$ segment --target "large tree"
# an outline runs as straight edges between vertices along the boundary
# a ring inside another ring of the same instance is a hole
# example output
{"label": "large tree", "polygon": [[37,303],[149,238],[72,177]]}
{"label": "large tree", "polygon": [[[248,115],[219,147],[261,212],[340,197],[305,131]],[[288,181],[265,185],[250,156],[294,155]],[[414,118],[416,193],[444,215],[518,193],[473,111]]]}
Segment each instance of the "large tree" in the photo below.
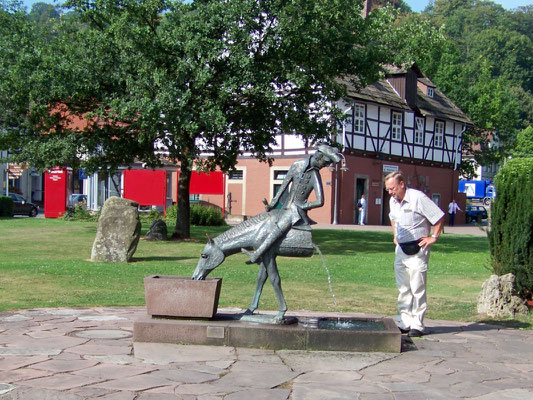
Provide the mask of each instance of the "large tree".
{"label": "large tree", "polygon": [[[194,164],[209,170],[233,168],[240,153],[250,152],[263,161],[268,159],[277,134],[296,132],[310,141],[329,136],[335,129],[334,118],[341,115],[333,104],[345,93],[338,76],[350,76],[354,85],[361,86],[378,79],[383,63],[393,61],[400,31],[391,28],[392,16],[389,10],[378,10],[365,19],[361,18],[362,0],[198,0],[188,3],[174,0],[70,0],[65,5],[75,11],[44,35],[36,34],[35,27],[26,28],[32,38],[23,53],[37,56],[28,63],[15,60],[2,71],[4,78],[23,89],[14,100],[1,106],[16,118],[5,124],[2,140],[12,149],[15,158],[42,168],[60,164],[82,166],[90,171],[105,168],[112,170],[138,160],[156,168],[165,158],[180,165],[176,237],[189,237],[189,181]],[[76,127],[68,120],[81,115],[88,125],[84,128]],[[11,93],[12,89],[0,83],[1,93]]]}

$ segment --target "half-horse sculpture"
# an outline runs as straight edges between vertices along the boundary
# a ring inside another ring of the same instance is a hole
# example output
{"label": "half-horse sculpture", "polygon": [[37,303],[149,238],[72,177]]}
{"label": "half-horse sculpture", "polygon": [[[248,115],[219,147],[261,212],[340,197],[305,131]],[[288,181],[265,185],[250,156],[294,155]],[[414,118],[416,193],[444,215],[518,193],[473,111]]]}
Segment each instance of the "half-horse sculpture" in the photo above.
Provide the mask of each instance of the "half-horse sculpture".
{"label": "half-horse sculpture", "polygon": [[[269,234],[270,228],[283,210],[273,210],[262,213],[248,220],[221,234],[213,239],[209,238],[193,275],[193,279],[202,280],[215,268],[221,264],[227,256],[238,253],[243,249],[256,250]],[[308,224],[298,227],[293,227],[264,253],[257,262],[259,266],[256,289],[250,306],[244,314],[251,314],[257,309],[263,286],[268,276],[272,283],[279,307],[279,311],[275,318],[278,322],[282,321],[287,308],[281,287],[281,282],[277,267],[276,259],[277,255],[299,257],[311,257],[314,251],[311,235],[311,229]]]}
{"label": "half-horse sculpture", "polygon": [[[281,284],[276,262],[277,255],[308,257],[313,254],[313,245],[311,239],[311,229],[309,225],[312,221],[308,218],[307,213],[311,209],[321,207],[324,203],[322,182],[319,172],[321,168],[338,162],[343,159],[337,148],[324,143],[316,143],[316,152],[294,162],[289,169],[277,193],[269,204],[265,199],[266,212],[244,222],[215,238],[209,240],[193,275],[193,279],[204,279],[210,271],[222,263],[226,256],[242,251],[250,257],[249,263],[259,263],[259,268],[256,290],[251,304],[246,313],[252,314],[257,308],[262,289],[267,277],[271,280],[279,306],[279,312],[275,319],[282,321],[287,308],[281,288]],[[316,199],[309,202],[309,196],[314,190]],[[281,204],[282,209],[274,209]]]}

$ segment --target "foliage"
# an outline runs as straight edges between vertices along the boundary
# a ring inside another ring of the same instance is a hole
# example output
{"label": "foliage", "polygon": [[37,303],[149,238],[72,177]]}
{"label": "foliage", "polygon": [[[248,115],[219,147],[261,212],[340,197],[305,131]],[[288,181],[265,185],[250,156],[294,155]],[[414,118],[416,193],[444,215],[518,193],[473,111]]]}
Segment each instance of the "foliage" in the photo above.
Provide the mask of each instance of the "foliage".
{"label": "foliage", "polygon": [[177,217],[177,205],[173,204],[173,205],[167,207],[166,210],[166,220],[169,221],[176,221]]}
{"label": "foliage", "polygon": [[86,204],[80,202],[71,207],[67,210],[63,216],[63,219],[69,221],[98,221],[100,214],[100,209],[97,213],[92,211],[87,208]]}
{"label": "foliage", "polygon": [[[213,207],[196,204],[191,206],[190,218],[190,222],[192,225],[205,226],[222,226],[226,225],[222,213],[220,209]],[[166,217],[167,221],[175,221],[177,217],[177,205],[172,205],[166,208]]]}
{"label": "foliage", "polygon": [[60,16],[60,12],[59,7],[47,3],[41,2],[37,2],[32,5],[31,10],[28,16],[31,21],[37,24],[43,25],[44,24],[50,23],[51,20],[58,19]]}
{"label": "foliage", "polygon": [[217,208],[208,206],[204,206],[196,204],[191,206],[191,224],[195,225],[204,226],[221,226],[226,225],[221,210]]}
{"label": "foliage", "polygon": [[515,144],[512,153],[512,157],[533,157],[533,126],[529,126],[522,130],[517,136]]}
{"label": "foliage", "polygon": [[153,222],[161,218],[161,216],[160,212],[156,209],[151,209],[147,212],[141,212],[139,215],[139,219],[140,217],[141,224],[150,226]]}
{"label": "foliage", "polygon": [[492,214],[491,229],[489,233],[492,267],[494,274],[503,275],[511,272],[517,277],[515,282],[518,293],[525,298],[531,298],[533,294],[533,158],[516,158],[508,161],[497,174],[495,181],[497,196],[492,205]]}
{"label": "foliage", "polygon": [[11,217],[13,214],[13,199],[9,196],[0,196],[0,217]]}

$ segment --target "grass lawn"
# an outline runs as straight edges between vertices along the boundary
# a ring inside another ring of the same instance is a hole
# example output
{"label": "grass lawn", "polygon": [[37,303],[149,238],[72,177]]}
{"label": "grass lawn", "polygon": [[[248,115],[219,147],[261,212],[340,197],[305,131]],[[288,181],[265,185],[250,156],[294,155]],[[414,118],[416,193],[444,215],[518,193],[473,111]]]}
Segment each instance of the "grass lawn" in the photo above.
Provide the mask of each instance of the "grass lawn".
{"label": "grass lawn", "polygon": [[[59,219],[27,218],[0,219],[0,311],[45,307],[144,305],[143,278],[152,274],[191,276],[205,242],[206,232],[214,237],[228,227],[192,227],[192,239],[184,242],[152,242],[141,240],[132,263],[102,263],[89,261],[97,226],[96,222],[70,222]],[[293,311],[301,309],[323,311],[361,312],[388,315],[394,315],[397,292],[394,278],[392,233],[367,231],[313,230],[313,237],[324,256],[331,275],[331,282],[337,306],[329,289],[327,273],[318,254],[310,258],[278,258],[278,265],[288,308]],[[488,241],[486,237],[464,236],[444,234],[432,248],[428,281],[428,318],[470,321],[480,321],[476,311],[476,300],[482,284],[490,275]],[[250,303],[255,287],[257,266],[245,264],[246,258],[243,254],[230,257],[209,276],[223,278],[220,306],[246,308]],[[277,305],[271,285],[266,282],[259,309],[276,311]],[[526,328],[533,328],[533,318],[529,316],[513,321],[504,321],[509,325]],[[149,226],[143,225],[143,237]]]}

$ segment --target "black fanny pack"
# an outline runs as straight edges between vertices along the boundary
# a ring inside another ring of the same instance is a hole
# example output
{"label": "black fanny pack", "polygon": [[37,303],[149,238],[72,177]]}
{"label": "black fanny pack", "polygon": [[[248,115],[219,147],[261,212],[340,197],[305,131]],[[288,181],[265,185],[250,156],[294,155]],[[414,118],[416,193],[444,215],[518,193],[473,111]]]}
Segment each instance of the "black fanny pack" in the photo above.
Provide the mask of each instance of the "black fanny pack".
{"label": "black fanny pack", "polygon": [[412,255],[416,254],[420,251],[421,247],[419,246],[419,242],[423,239],[418,239],[418,240],[401,243],[399,243],[399,245],[404,253],[408,255]]}

